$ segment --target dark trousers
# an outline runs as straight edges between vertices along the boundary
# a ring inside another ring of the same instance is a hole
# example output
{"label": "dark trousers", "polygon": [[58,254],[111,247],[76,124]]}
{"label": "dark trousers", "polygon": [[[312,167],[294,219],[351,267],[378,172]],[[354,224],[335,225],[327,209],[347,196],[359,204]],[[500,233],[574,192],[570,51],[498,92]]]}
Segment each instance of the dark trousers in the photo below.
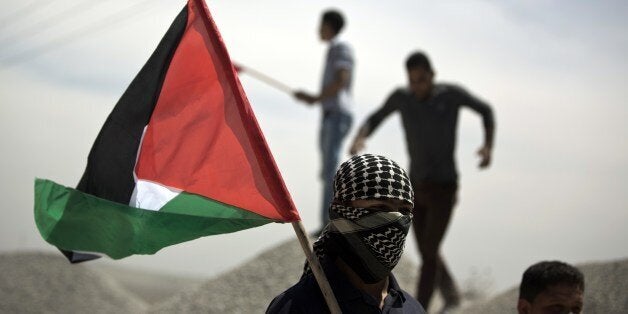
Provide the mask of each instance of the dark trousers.
{"label": "dark trousers", "polygon": [[457,190],[457,183],[429,183],[413,182],[415,193],[415,201],[413,226],[422,262],[420,269],[420,277],[417,287],[417,299],[427,310],[434,290],[438,287],[444,297],[446,305],[457,305],[460,301],[459,292],[444,260],[440,253],[440,246],[447,230],[456,200]]}

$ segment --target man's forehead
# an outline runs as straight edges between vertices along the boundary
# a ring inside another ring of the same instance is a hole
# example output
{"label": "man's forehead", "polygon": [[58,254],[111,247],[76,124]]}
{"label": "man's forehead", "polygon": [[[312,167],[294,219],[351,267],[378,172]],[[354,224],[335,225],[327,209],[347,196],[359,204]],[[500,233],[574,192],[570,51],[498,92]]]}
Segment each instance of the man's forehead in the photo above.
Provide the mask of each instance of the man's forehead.
{"label": "man's forehead", "polygon": [[410,74],[422,76],[427,76],[431,74],[431,72],[420,66],[416,66],[416,67],[411,68],[408,70]]}
{"label": "man's forehead", "polygon": [[579,285],[572,285],[558,284],[560,285],[555,285],[547,287],[542,293],[546,298],[565,300],[566,299],[583,299],[583,291]]}

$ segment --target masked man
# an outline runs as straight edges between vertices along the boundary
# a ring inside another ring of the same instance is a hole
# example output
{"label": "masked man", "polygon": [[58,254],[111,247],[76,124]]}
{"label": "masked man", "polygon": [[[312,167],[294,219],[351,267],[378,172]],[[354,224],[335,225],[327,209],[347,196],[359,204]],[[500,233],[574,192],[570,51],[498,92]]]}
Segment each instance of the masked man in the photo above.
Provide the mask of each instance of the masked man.
{"label": "masked man", "polygon": [[[402,254],[406,236],[412,223],[413,191],[409,178],[403,169],[390,159],[376,155],[366,154],[353,157],[341,165],[334,178],[334,199],[329,209],[330,221],[325,227],[320,237],[314,244],[314,250],[325,272],[343,313],[425,313],[421,305],[406,292],[401,289],[391,272],[398,262]],[[307,265],[301,280],[273,300],[266,313],[328,313],[329,311],[318,285],[310,269]]]}

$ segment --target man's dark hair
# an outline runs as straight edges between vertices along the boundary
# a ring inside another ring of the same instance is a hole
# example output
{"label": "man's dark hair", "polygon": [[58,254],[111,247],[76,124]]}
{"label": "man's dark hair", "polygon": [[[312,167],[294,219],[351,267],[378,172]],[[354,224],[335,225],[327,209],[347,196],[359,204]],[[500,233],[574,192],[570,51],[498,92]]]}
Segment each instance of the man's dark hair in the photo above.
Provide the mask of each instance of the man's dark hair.
{"label": "man's dark hair", "polygon": [[334,30],[335,34],[341,33],[340,32],[344,26],[345,22],[342,14],[339,12],[335,10],[328,10],[323,13],[322,19],[322,23],[329,25],[329,26]]}
{"label": "man's dark hair", "polygon": [[563,262],[557,261],[542,261],[531,266],[524,272],[519,291],[519,298],[527,300],[529,302],[533,302],[537,295],[544,291],[547,287],[558,285],[576,286],[584,292],[584,275],[576,268]]}
{"label": "man's dark hair", "polygon": [[411,69],[418,67],[422,68],[427,71],[433,73],[432,67],[429,59],[425,53],[418,51],[414,52],[407,58],[406,63],[406,68],[408,71]]}

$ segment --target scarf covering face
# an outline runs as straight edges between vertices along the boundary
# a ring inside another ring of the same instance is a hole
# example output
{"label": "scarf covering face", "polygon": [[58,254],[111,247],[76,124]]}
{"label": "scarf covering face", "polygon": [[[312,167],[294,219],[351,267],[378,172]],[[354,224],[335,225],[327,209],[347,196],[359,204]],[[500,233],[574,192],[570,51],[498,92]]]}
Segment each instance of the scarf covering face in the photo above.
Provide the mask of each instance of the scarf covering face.
{"label": "scarf covering face", "polygon": [[[398,199],[413,205],[413,190],[405,171],[393,161],[383,156],[366,154],[353,157],[341,165],[334,180],[335,203],[329,207],[330,221],[323,230],[319,238],[314,244],[314,250],[320,261],[339,257],[355,271],[365,283],[374,283],[386,278],[399,261],[412,220],[412,216],[396,212],[389,212],[371,208],[359,208],[336,204],[338,202],[347,203],[354,200],[371,199]],[[305,274],[310,272],[309,266],[305,266]]]}

